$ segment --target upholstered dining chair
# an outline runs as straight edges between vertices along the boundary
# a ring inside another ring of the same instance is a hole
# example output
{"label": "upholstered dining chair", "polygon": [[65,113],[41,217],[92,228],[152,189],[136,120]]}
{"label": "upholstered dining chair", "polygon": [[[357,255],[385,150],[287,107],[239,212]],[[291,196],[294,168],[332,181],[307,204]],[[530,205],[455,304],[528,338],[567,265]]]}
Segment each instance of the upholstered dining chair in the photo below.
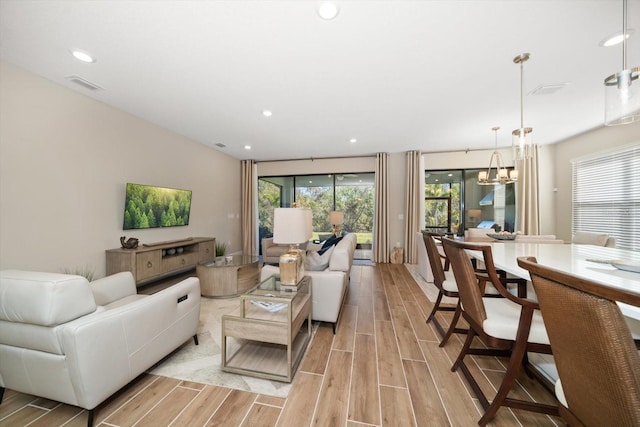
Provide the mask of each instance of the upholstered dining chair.
{"label": "upholstered dining chair", "polygon": [[[459,367],[485,411],[478,423],[483,426],[493,419],[499,408],[503,406],[555,415],[559,415],[557,406],[526,401],[508,397],[508,393],[513,388],[520,366],[529,364],[525,353],[530,352],[550,354],[551,349],[544,324],[536,302],[519,298],[506,290],[496,272],[492,256],[491,246],[478,244],[458,242],[444,237],[442,242],[457,282],[459,297],[463,308],[462,315],[469,325],[467,336],[459,355],[450,370],[456,371]],[[496,394],[490,403],[464,360],[467,355],[500,356],[509,357],[507,368]],[[486,275],[475,271],[466,250],[481,252],[486,270]],[[505,298],[493,298],[483,297],[483,291],[488,282]],[[475,336],[479,338],[488,348],[471,348]]]}
{"label": "upholstered dining chair", "polygon": [[630,331],[616,301],[640,307],[640,294],[622,289],[609,288],[538,264],[534,257],[519,257],[518,265],[529,271],[536,292],[551,344],[559,378],[556,387],[560,414],[571,426],[640,426],[640,359]]}
{"label": "upholstered dining chair", "polygon": [[[445,235],[437,233],[423,233],[423,239],[433,276],[433,283],[438,289],[438,294],[432,310],[427,318],[427,323],[433,321],[434,325],[442,338],[439,346],[443,347],[453,333],[459,333],[466,334],[468,329],[460,328],[456,328],[460,316],[462,312],[458,296],[458,290],[455,277],[449,266],[449,261],[446,256],[439,251],[434,240],[440,240]],[[437,311],[454,311],[454,314],[446,333],[436,317]],[[518,278],[508,278],[505,273],[499,277],[504,286],[511,283],[517,284],[519,291],[523,284],[526,286],[526,281]],[[484,290],[485,296],[497,297],[501,297],[497,290],[489,283]],[[441,306],[442,299],[444,296],[458,299],[457,303],[455,307],[447,306]],[[477,271],[484,272],[484,270],[475,270]]]}
{"label": "upholstered dining chair", "polygon": [[519,234],[515,236],[514,242],[519,243],[526,243],[547,244],[565,244],[564,240],[557,239],[555,235],[525,235]]}
{"label": "upholstered dining chair", "polygon": [[[449,262],[447,258],[439,252],[434,239],[440,239],[443,235],[436,233],[423,233],[423,239],[433,276],[433,283],[438,289],[438,294],[432,310],[427,318],[427,323],[432,321],[442,338],[439,347],[443,347],[454,332],[461,333],[466,333],[467,329],[456,328],[457,323],[461,314],[460,301],[457,301],[456,307],[444,306],[440,305],[443,297],[458,298],[458,289],[453,273],[449,271]],[[439,311],[455,311],[454,316],[446,332],[437,319],[436,314]]]}

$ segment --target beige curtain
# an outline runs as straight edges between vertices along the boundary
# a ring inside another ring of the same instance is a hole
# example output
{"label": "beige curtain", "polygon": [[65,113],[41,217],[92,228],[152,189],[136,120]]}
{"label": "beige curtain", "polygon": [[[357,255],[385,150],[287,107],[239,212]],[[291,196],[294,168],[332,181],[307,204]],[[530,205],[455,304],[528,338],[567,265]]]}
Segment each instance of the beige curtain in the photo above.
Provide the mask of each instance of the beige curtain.
{"label": "beige curtain", "polygon": [[373,246],[373,262],[389,263],[389,207],[388,190],[389,186],[388,181],[388,153],[377,153],[376,157],[375,180],[375,210],[374,223]]}
{"label": "beige curtain", "polygon": [[405,262],[413,264],[417,264],[418,255],[416,241],[416,232],[420,230],[420,214],[422,201],[425,197],[420,194],[421,184],[420,186],[421,170],[421,153],[418,151],[409,151],[406,155],[406,182],[405,227],[404,233],[405,251]]}
{"label": "beige curtain", "polygon": [[531,158],[518,161],[519,178],[518,176],[516,197],[517,203],[516,230],[528,235],[538,235],[540,231],[539,199],[538,156],[539,147],[535,145],[531,149],[532,154]]}
{"label": "beige curtain", "polygon": [[241,162],[242,184],[242,227],[243,255],[257,255],[257,166],[254,160],[244,160]]}

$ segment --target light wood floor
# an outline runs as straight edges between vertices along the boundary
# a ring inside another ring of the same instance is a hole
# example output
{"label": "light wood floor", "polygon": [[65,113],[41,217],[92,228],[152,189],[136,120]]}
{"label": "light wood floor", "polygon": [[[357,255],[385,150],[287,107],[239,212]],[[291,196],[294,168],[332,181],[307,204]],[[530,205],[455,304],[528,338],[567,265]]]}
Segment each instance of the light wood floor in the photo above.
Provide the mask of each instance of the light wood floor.
{"label": "light wood floor", "polygon": [[[98,407],[95,412],[95,426],[198,426],[205,425],[236,426],[305,426],[309,425],[358,427],[369,426],[475,426],[481,415],[477,401],[459,374],[450,372],[450,367],[462,344],[462,336],[455,336],[443,349],[438,347],[439,338],[435,329],[424,321],[432,305],[404,265],[382,264],[374,267],[354,265],[350,287],[335,337],[329,324],[321,324],[295,377],[289,397],[285,399],[145,374]],[[0,426],[86,426],[87,412],[79,408],[6,390],[0,409]],[[563,425],[562,419],[501,407],[491,426],[540,426]],[[477,357],[470,367],[483,379],[481,385],[489,395],[493,394],[504,372],[504,362],[495,358]],[[521,374],[515,396],[554,404],[555,400],[543,387]]]}

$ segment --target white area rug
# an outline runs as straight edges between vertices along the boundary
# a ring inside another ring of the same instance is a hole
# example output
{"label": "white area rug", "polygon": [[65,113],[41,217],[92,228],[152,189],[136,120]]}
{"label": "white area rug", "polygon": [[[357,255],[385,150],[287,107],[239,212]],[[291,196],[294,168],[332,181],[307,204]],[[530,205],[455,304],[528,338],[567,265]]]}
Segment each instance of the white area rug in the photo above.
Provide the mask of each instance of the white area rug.
{"label": "white area rug", "polygon": [[[239,298],[222,299],[202,298],[201,303],[200,324],[198,332],[199,345],[197,346],[190,340],[150,370],[148,372],[152,374],[184,380],[258,393],[273,396],[287,398],[291,385],[283,382],[266,380],[221,371],[221,317],[225,314],[236,314],[239,310]],[[229,350],[233,346],[231,338],[228,342]],[[317,329],[317,324],[312,328],[314,336]]]}

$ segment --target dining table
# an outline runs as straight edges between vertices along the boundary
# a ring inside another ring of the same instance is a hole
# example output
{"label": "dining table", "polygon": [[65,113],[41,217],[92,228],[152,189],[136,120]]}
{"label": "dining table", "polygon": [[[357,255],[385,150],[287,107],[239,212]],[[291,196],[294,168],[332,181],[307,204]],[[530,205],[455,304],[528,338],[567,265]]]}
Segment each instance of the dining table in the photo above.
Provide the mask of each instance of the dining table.
{"label": "dining table", "polygon": [[[528,271],[518,266],[517,257],[534,256],[539,264],[585,279],[590,280],[600,285],[633,292],[640,295],[640,252],[630,250],[579,244],[559,244],[503,242],[477,242],[482,245],[486,244],[492,246],[492,254],[495,267],[514,276],[530,280]],[[640,321],[640,307],[619,303],[622,313],[626,316]],[[475,258],[480,259],[482,253],[475,251],[469,251],[470,255]]]}
{"label": "dining table", "polygon": [[[534,256],[538,263],[584,279],[590,280],[600,285],[630,291],[640,295],[640,253],[632,250],[577,244],[523,243],[499,241],[492,242],[474,242],[475,244],[491,246],[493,259],[495,267],[517,277],[531,281],[528,271],[518,266],[517,257]],[[533,353],[528,353],[528,360],[552,385],[558,378],[558,373],[552,355]],[[640,338],[640,307],[630,305],[619,302],[617,303],[626,319],[631,332],[635,339]],[[483,253],[476,251],[467,251],[471,257],[481,261]],[[529,284],[530,289],[527,298],[536,298],[532,288]]]}

